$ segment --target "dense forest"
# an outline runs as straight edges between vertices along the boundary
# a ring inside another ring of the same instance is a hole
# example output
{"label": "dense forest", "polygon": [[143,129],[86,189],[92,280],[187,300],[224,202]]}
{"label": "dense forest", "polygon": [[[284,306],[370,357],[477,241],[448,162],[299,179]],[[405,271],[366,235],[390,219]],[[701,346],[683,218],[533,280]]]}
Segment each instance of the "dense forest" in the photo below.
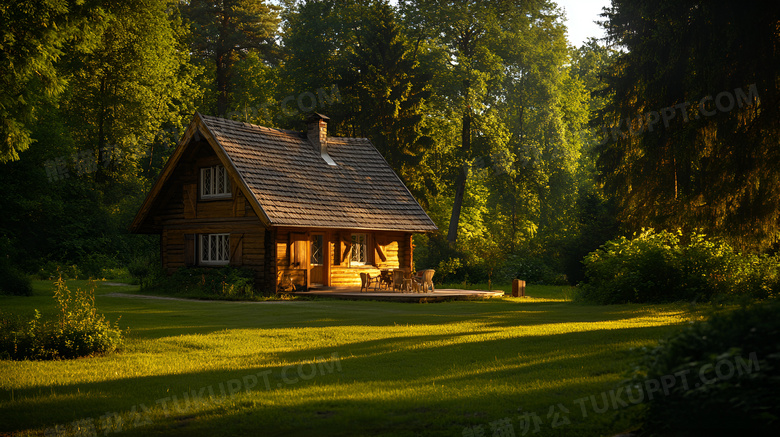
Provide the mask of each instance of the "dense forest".
{"label": "dense forest", "polygon": [[602,16],[608,38],[573,48],[567,41],[563,12],[552,0],[286,0],[275,2],[258,0],[9,0],[0,5],[0,255],[23,272],[45,276],[58,268],[97,277],[159,252],[157,237],[128,234],[128,225],[195,112],[285,129],[304,130],[304,116],[314,111],[330,116],[329,135],[369,137],[439,227],[440,233],[415,237],[417,268],[435,267],[440,279],[463,281],[505,280],[517,277],[536,282],[575,283],[582,279],[582,258],[610,239],[646,228],[705,232],[749,253],[777,251],[780,197],[780,4],[766,1],[717,2],[665,0],[650,3],[615,0]]}

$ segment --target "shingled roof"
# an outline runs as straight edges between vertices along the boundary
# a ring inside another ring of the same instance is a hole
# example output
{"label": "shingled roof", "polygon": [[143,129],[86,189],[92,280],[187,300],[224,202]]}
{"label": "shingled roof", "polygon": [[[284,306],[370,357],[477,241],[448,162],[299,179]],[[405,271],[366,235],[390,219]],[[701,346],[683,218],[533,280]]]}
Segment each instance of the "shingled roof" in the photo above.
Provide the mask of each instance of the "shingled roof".
{"label": "shingled roof", "polygon": [[425,232],[438,229],[368,138],[327,137],[327,153],[336,165],[329,165],[305,133],[268,128],[220,118],[196,114],[193,121],[205,135],[217,153],[222,149],[242,181],[242,186],[249,190],[246,197],[256,200],[268,223],[273,226],[282,226]]}

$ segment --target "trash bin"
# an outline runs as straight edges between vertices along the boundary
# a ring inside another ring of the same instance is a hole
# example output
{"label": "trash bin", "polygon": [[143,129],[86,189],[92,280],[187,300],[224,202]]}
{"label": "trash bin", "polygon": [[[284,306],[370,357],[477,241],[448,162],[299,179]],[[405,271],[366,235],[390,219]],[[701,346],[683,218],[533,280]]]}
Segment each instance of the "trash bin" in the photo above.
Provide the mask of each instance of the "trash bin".
{"label": "trash bin", "polygon": [[525,295],[525,286],[526,284],[524,280],[515,279],[513,280],[512,289],[512,296],[515,297],[524,297]]}

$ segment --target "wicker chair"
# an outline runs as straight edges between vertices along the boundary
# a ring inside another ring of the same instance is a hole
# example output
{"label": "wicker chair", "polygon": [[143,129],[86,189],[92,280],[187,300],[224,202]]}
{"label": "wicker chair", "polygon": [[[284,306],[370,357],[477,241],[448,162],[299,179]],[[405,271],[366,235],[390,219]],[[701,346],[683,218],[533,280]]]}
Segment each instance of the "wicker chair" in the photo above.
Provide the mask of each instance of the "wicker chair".
{"label": "wicker chair", "polygon": [[398,290],[403,292],[405,287],[404,284],[405,275],[403,270],[399,269],[396,269],[392,271],[393,277],[393,291]]}
{"label": "wicker chair", "polygon": [[414,278],[417,288],[419,292],[427,292],[429,288],[431,292],[435,292],[435,288],[432,281],[433,275],[434,277],[435,270],[431,269],[426,269],[418,272]]}
{"label": "wicker chair", "polygon": [[375,284],[374,285],[375,292],[380,282],[380,276],[373,277],[368,273],[363,272],[360,273],[361,283],[361,293],[365,288],[366,292],[371,285],[371,284]]}

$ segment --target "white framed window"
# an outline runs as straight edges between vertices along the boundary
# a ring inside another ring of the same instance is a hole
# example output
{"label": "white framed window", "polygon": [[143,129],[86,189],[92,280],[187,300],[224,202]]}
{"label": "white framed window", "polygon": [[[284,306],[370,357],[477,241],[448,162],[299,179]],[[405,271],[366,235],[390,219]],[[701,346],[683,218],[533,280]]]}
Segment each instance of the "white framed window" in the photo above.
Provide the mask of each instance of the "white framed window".
{"label": "white framed window", "polygon": [[352,234],[352,245],[351,258],[350,263],[353,265],[362,265],[366,264],[367,260],[367,253],[366,234]]}
{"label": "white framed window", "polygon": [[201,168],[200,175],[201,198],[213,198],[230,197],[231,195],[230,182],[225,168],[219,165],[203,168]]}
{"label": "white framed window", "polygon": [[310,254],[311,252],[311,256],[310,265],[322,265],[324,257],[324,236],[316,234],[312,236],[311,247]]}
{"label": "white framed window", "polygon": [[230,243],[229,234],[201,234],[200,237],[199,258],[200,264],[207,265],[228,265],[230,258]]}

